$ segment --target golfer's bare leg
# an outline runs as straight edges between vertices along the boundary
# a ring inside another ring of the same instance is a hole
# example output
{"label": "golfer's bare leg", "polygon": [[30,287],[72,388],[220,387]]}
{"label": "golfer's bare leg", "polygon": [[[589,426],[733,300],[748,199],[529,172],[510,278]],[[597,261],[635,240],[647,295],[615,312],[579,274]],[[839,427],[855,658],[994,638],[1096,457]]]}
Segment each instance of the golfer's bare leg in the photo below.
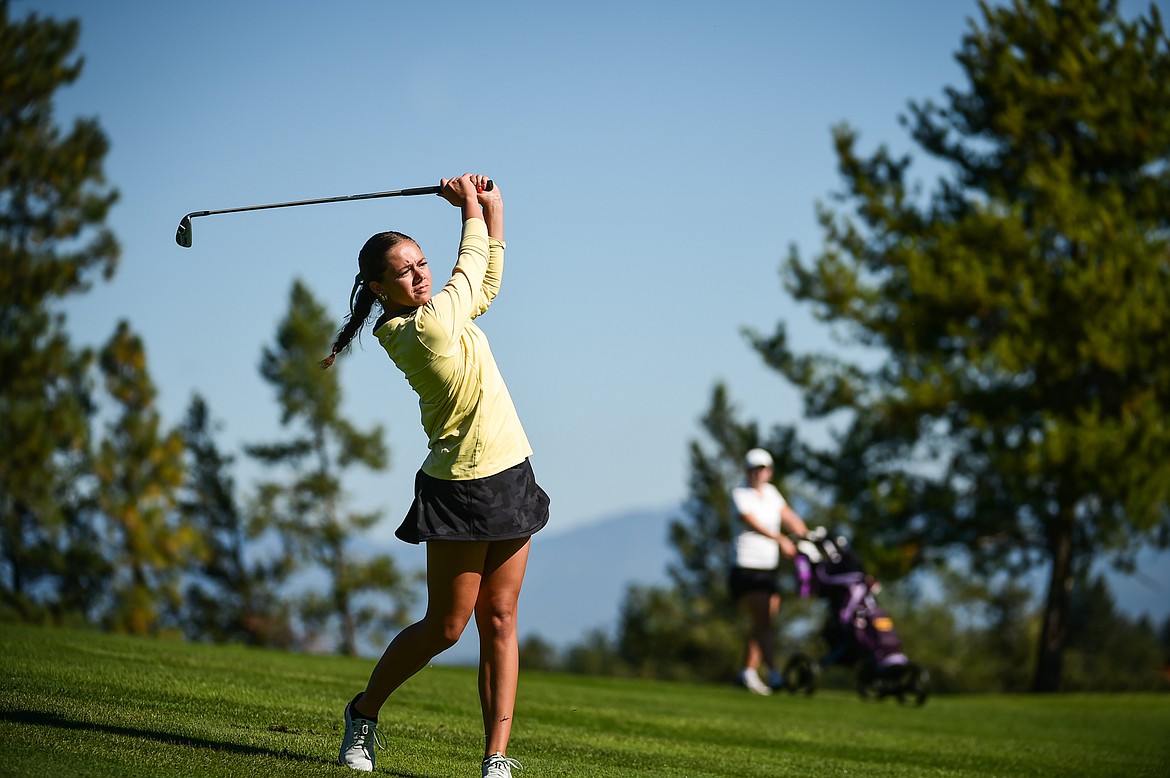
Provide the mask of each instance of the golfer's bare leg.
{"label": "golfer's bare leg", "polygon": [[427,544],[427,610],[422,619],[401,631],[389,645],[372,672],[365,691],[354,707],[359,715],[375,717],[386,700],[398,687],[424,667],[435,656],[456,643],[474,611],[481,587],[482,573],[488,548],[487,542],[431,541]]}
{"label": "golfer's bare leg", "polygon": [[776,636],[774,627],[781,603],[781,597],[778,593],[770,594],[768,602],[768,616],[760,637],[761,661],[771,669],[776,669],[775,658],[775,650]]}
{"label": "golfer's bare leg", "polygon": [[528,538],[493,542],[488,552],[479,597],[475,607],[476,622],[480,638],[479,686],[485,733],[485,757],[494,753],[506,753],[513,719],[519,672],[519,654],[516,618],[518,601],[530,548]]}
{"label": "golfer's bare leg", "polygon": [[762,661],[771,653],[771,640],[770,594],[764,592],[749,592],[742,598],[749,621],[748,635],[745,652],[744,667],[758,670]]}

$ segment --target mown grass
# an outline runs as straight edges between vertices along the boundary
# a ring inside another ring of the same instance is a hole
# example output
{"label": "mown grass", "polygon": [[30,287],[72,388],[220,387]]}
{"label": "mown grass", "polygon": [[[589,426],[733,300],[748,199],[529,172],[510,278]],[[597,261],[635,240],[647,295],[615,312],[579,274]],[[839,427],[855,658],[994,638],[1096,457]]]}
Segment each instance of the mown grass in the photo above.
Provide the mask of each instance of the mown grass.
{"label": "mown grass", "polygon": [[[957,696],[932,698],[924,708],[863,701],[845,692],[822,692],[811,698],[778,695],[762,699],[731,688],[528,673],[523,678],[510,754],[525,764],[518,778],[541,776],[615,777],[668,776],[745,778],[771,776],[1170,776],[1170,696],[1152,695]],[[352,772],[335,764],[342,706],[363,684],[373,663],[367,659],[297,655],[236,647],[217,647],[3,624],[0,628],[0,776],[351,776]],[[403,778],[477,777],[482,735],[473,668],[430,667],[409,681],[383,710],[380,725],[388,750],[378,752],[378,773]]]}

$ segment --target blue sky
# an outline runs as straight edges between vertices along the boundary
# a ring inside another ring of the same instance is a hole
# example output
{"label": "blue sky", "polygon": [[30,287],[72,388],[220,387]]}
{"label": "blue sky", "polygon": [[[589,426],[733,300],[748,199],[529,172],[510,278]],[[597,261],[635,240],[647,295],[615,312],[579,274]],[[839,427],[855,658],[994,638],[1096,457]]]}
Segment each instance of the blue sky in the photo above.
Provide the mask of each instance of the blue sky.
{"label": "blue sky", "polygon": [[[191,250],[174,244],[176,223],[189,211],[420,186],[470,170],[493,176],[505,196],[509,250],[502,294],[482,322],[534,447],[533,467],[553,499],[553,533],[630,510],[674,505],[686,495],[687,448],[716,383],[725,380],[742,412],[765,425],[800,420],[800,399],[752,353],[740,330],[770,330],[783,318],[799,348],[832,348],[830,337],[780,287],[779,266],[791,243],[810,256],[821,245],[813,206],[839,188],[829,128],[845,120],[860,131],[862,150],[915,151],[898,121],[909,100],[941,99],[944,87],[965,85],[953,55],[977,7],[973,0],[690,2],[314,2],[14,0],[10,10],[81,18],[85,69],[79,82],[59,95],[58,120],[95,115],[113,142],[105,170],[122,197],[109,219],[124,248],[116,279],[67,304],[70,326],[79,342],[101,344],[123,317],[144,337],[164,417],[177,424],[195,390],[206,396],[228,449],[280,436],[275,396],[257,373],[260,354],[284,314],[293,279],[302,279],[341,323],[360,246],[372,232],[396,228],[414,236],[438,269],[454,261],[459,213],[437,198],[374,200],[196,219]],[[375,541],[388,543],[426,449],[414,396],[368,333],[361,347],[339,362],[349,418],[385,426],[393,460],[390,472],[349,481],[354,503],[388,513]],[[1127,0],[1122,10],[1131,17],[1149,4]],[[912,172],[931,173],[918,154]]]}

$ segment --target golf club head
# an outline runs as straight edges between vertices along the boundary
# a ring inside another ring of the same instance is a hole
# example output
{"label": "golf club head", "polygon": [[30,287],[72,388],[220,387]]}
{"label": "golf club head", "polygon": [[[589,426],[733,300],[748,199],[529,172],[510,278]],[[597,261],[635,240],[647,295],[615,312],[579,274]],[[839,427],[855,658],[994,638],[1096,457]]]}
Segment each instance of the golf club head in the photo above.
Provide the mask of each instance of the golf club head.
{"label": "golf club head", "polygon": [[176,241],[181,247],[188,248],[192,247],[192,228],[190,214],[183,217],[176,231]]}

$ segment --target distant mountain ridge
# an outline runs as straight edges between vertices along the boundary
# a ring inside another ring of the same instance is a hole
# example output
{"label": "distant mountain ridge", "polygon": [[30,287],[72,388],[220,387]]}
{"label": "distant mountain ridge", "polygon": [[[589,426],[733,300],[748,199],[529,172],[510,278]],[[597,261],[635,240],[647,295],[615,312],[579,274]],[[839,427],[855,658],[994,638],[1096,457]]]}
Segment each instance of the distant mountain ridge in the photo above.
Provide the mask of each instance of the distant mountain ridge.
{"label": "distant mountain ridge", "polygon": [[621,602],[630,584],[666,584],[666,567],[672,555],[667,539],[667,528],[678,509],[672,508],[629,511],[561,534],[535,535],[521,598],[520,624],[522,638],[535,634],[559,647],[578,641],[585,632],[600,627],[612,632],[616,624]]}

